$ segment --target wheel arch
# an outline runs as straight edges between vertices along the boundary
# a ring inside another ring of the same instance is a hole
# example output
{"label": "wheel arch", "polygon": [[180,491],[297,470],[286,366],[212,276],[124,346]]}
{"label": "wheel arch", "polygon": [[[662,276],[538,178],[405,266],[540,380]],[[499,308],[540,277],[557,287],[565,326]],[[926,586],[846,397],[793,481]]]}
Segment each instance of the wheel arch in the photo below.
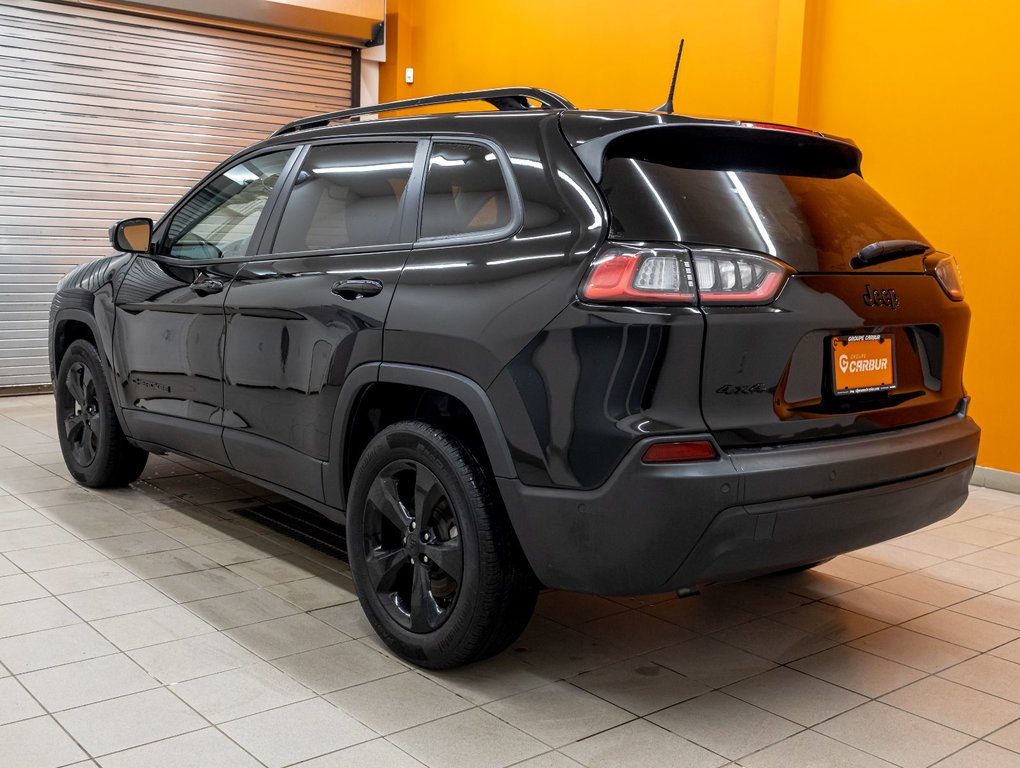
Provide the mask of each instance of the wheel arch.
{"label": "wheel arch", "polygon": [[467,442],[477,442],[482,454],[476,457],[498,478],[516,478],[517,474],[504,433],[489,398],[479,384],[464,376],[450,371],[412,365],[388,363],[374,363],[360,366],[348,375],[340,393],[332,427],[330,460],[323,465],[323,482],[327,505],[344,510],[352,472],[361,451],[367,443],[366,436],[358,431],[366,412],[388,395],[406,398],[391,404],[387,424],[377,424],[375,432],[393,422],[405,418],[422,418],[422,412],[437,407],[437,396],[449,398],[447,405],[450,412],[468,416],[476,434],[467,433]]}

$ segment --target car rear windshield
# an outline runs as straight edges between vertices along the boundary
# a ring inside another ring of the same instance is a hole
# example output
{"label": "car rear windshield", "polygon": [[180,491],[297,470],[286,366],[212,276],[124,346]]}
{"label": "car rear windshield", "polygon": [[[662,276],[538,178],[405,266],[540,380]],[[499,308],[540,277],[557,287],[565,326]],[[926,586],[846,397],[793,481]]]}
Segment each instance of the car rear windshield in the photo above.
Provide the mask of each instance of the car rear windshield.
{"label": "car rear windshield", "polygon": [[797,174],[769,172],[766,161],[757,160],[750,171],[743,162],[712,161],[699,156],[696,167],[685,167],[664,151],[654,153],[660,157],[614,156],[605,160],[601,185],[612,213],[611,237],[635,241],[665,241],[743,249],[776,256],[802,272],[849,270],[849,260],[864,246],[880,240],[924,240],[923,236],[856,173],[798,175],[808,170],[799,166]]}

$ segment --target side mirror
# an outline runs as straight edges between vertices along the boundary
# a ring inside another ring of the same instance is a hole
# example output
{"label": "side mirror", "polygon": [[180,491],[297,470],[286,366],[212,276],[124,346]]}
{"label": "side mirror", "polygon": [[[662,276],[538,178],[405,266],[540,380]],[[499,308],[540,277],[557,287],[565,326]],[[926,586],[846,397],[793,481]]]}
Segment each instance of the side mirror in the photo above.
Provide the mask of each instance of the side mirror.
{"label": "side mirror", "polygon": [[147,253],[150,248],[153,226],[153,221],[148,218],[131,218],[120,221],[109,228],[110,241],[114,248],[120,251],[135,253]]}

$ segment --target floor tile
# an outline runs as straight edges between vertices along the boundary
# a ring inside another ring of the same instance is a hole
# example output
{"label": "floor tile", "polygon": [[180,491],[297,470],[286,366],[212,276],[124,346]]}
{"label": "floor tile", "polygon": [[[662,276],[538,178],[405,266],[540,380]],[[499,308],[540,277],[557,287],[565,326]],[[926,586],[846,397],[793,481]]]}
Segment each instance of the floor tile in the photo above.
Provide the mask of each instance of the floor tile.
{"label": "floor tile", "polygon": [[343,643],[300,653],[275,660],[273,664],[298,681],[320,694],[338,690],[403,672],[407,667],[356,641]]}
{"label": "floor tile", "polygon": [[141,579],[152,579],[220,567],[215,562],[188,548],[181,548],[124,557],[116,561],[121,565]]}
{"label": "floor tile", "polygon": [[100,756],[202,728],[208,724],[164,687],[153,690],[122,697],[59,713],[55,717],[66,730],[93,756]]}
{"label": "floor tile", "polygon": [[393,735],[388,739],[430,768],[501,768],[547,751],[547,746],[482,710],[473,709],[437,720]]}
{"label": "floor tile", "polygon": [[47,525],[0,531],[0,551],[8,555],[13,552],[62,544],[74,543],[78,541],[74,535],[57,525],[51,524]]}
{"label": "floor tile", "polygon": [[112,559],[123,558],[157,552],[172,550],[181,547],[180,543],[161,532],[153,530],[137,533],[131,533],[90,540],[91,545]]}
{"label": "floor tile", "polygon": [[613,663],[632,655],[630,651],[611,642],[589,636],[570,628],[563,628],[535,636],[523,637],[512,646],[512,651],[517,658],[535,668],[541,674],[566,677]]}
{"label": "floor tile", "polygon": [[636,720],[569,745],[561,749],[564,754],[591,768],[646,768],[651,765],[660,768],[715,768],[726,763],[726,759],[670,732],[646,721]]}
{"label": "floor tile", "polygon": [[864,585],[894,577],[904,573],[901,569],[894,568],[851,556],[843,555],[821,565],[815,567],[815,571],[851,581]]}
{"label": "floor tile", "polygon": [[217,567],[191,572],[150,579],[148,583],[177,602],[182,603],[257,589],[255,584],[223,567]]}
{"label": "floor tile", "polygon": [[61,601],[84,620],[91,621],[173,605],[173,601],[143,581],[133,581],[127,583],[66,594],[60,597]]}
{"label": "floor tile", "polygon": [[210,633],[140,648],[128,652],[129,656],[161,683],[172,684],[257,663],[258,658],[224,635],[217,633]]}
{"label": "floor tile", "polygon": [[608,616],[578,625],[574,628],[579,632],[603,641],[611,642],[633,654],[641,654],[684,641],[694,637],[694,632],[638,611],[629,611]]}
{"label": "floor tile", "polygon": [[0,660],[14,675],[50,667],[85,660],[114,653],[118,650],[91,627],[85,624],[76,624],[68,626],[0,639]]}
{"label": "floor tile", "polygon": [[938,677],[929,677],[888,694],[880,701],[976,737],[982,737],[1020,718],[1020,705]]}
{"label": "floor tile", "polygon": [[1020,665],[991,655],[981,655],[940,673],[940,677],[947,679],[1016,703],[1020,703]]}
{"label": "floor tile", "polygon": [[795,662],[790,665],[797,670],[871,698],[876,697],[915,681],[925,676],[923,672],[847,646],[840,646]]}
{"label": "floor tile", "polygon": [[376,733],[321,699],[312,699],[229,722],[221,728],[227,735],[270,768],[280,768],[375,738]]}
{"label": "floor tile", "polygon": [[865,697],[810,676],[785,667],[780,667],[724,688],[723,692],[804,726],[812,726],[861,704],[867,701]]}
{"label": "floor tile", "polygon": [[338,630],[307,614],[295,615],[248,625],[225,631],[225,634],[264,659],[271,660],[344,642],[351,638]]}
{"label": "floor tile", "polygon": [[991,622],[1003,625],[1015,630],[1020,630],[1020,602],[990,594],[985,594],[952,606],[953,611]]}
{"label": "floor tile", "polygon": [[208,544],[193,546],[194,550],[224,566],[253,561],[281,554],[286,551],[284,547],[266,538],[258,536],[251,536],[248,531],[249,538],[239,539],[230,539]]}
{"label": "floor tile", "polygon": [[51,717],[39,717],[0,726],[0,751],[5,763],[13,768],[57,768],[87,757],[86,753],[76,745]]}
{"label": "floor tile", "polygon": [[794,609],[774,614],[769,617],[774,621],[791,626],[809,633],[826,637],[839,642],[846,642],[888,627],[886,623],[821,602],[813,602]]}
{"label": "floor tile", "polygon": [[221,732],[213,728],[205,728],[103,757],[99,761],[102,768],[264,768],[262,764],[242,749]]}
{"label": "floor tile", "polygon": [[975,651],[899,627],[892,627],[851,642],[851,647],[930,673],[934,673],[959,663],[976,655]]}
{"label": "floor tile", "polygon": [[803,731],[740,760],[740,765],[746,768],[895,768],[891,763],[813,731]]}
{"label": "floor tile", "polygon": [[1020,755],[997,746],[983,742],[976,742],[935,765],[934,768],[1020,768]]}
{"label": "floor tile", "polygon": [[540,595],[536,608],[536,612],[551,619],[564,626],[572,626],[624,611],[624,607],[606,598],[589,594],[555,591],[546,591]]}
{"label": "floor tile", "polygon": [[723,693],[715,691],[684,702],[649,716],[647,719],[707,749],[731,759],[738,759],[784,739],[802,729],[799,725]]}
{"label": "floor tile", "polygon": [[159,683],[151,677],[139,666],[123,654],[114,654],[20,675],[20,680],[33,696],[51,712],[56,712],[147,690],[158,687]]}
{"label": "floor tile", "polygon": [[15,501],[11,508],[0,512],[0,532],[35,527],[52,524],[50,520],[36,511]]}
{"label": "floor tile", "polygon": [[61,595],[136,581],[137,577],[112,560],[105,560],[34,572],[31,577],[54,595]]}
{"label": "floor tile", "polygon": [[768,670],[776,666],[773,662],[746,652],[715,639],[706,637],[699,638],[648,654],[648,658],[710,688],[719,688]]}
{"label": "floor tile", "polygon": [[836,641],[820,635],[812,634],[788,625],[774,621],[768,618],[762,618],[714,633],[712,637],[778,663],[787,663],[813,654],[836,645]]}
{"label": "floor tile", "polygon": [[[871,702],[819,725],[815,729],[830,737],[905,768],[924,768],[957,751],[973,741],[969,736],[878,702]],[[910,734],[910,738],[904,738],[904,734]]]}
{"label": "floor tile", "polygon": [[986,651],[1014,640],[1020,638],[1020,631],[948,610],[942,610],[905,623],[904,628],[978,651]]}
{"label": "floor tile", "polygon": [[521,730],[553,747],[559,747],[613,727],[633,719],[632,714],[565,682],[558,682],[485,705],[484,709]]}
{"label": "floor tile", "polygon": [[825,599],[827,603],[891,624],[898,624],[918,617],[936,610],[934,606],[904,597],[885,592],[874,587],[865,586],[858,589],[836,595]]}
{"label": "floor tile", "polygon": [[266,591],[260,589],[196,601],[188,604],[188,609],[217,629],[223,630],[295,614],[301,612],[294,605]]}
{"label": "floor tile", "polygon": [[48,597],[49,593],[27,574],[16,574],[0,577],[0,604],[6,604]]}
{"label": "floor tile", "polygon": [[321,575],[324,569],[307,559],[297,555],[285,554],[284,555],[231,565],[230,570],[260,586],[268,586],[307,578],[316,575]]}
{"label": "floor tile", "polygon": [[985,738],[985,740],[997,745],[1004,747],[1016,753],[1020,753],[1020,720],[1008,725]]}
{"label": "floor tile", "polygon": [[91,502],[38,510],[44,515],[57,524],[84,540],[97,539],[116,535],[140,533],[150,531],[150,527],[140,522],[115,506],[97,500]]}
{"label": "floor tile", "polygon": [[601,698],[636,715],[643,716],[707,692],[709,688],[701,683],[684,677],[679,674],[644,657],[639,657],[603,667],[570,678],[569,682],[592,693]]}
{"label": "floor tile", "polygon": [[[300,764],[299,768],[422,768],[423,764],[384,739],[374,739]],[[523,768],[524,764],[519,763],[516,768]]]}
{"label": "floor tile", "polygon": [[0,679],[0,726],[19,721],[37,717],[45,714],[45,710],[15,678],[11,677]]}
{"label": "floor tile", "polygon": [[703,596],[694,596],[681,599],[675,599],[655,604],[641,610],[646,613],[698,633],[705,634],[717,631],[755,619],[757,615],[722,601],[711,601]]}
{"label": "floor tile", "polygon": [[291,581],[266,587],[267,590],[306,611],[315,610],[341,604],[353,602],[358,600],[353,583],[348,577],[337,574],[333,579],[329,580],[316,576],[300,580]]}
{"label": "floor tile", "polygon": [[167,607],[94,621],[93,626],[122,650],[130,650],[156,644],[212,632],[214,628],[182,606],[173,605]]}
{"label": "floor tile", "polygon": [[557,678],[543,674],[508,653],[457,669],[438,671],[422,671],[426,676],[475,704],[480,705],[545,685]]}
{"label": "floor tile", "polygon": [[365,614],[360,602],[346,604],[309,612],[311,616],[332,626],[350,637],[359,638],[375,633]]}
{"label": "floor tile", "polygon": [[326,699],[379,734],[385,735],[431,721],[473,707],[470,702],[416,672],[410,671],[345,689],[328,695]]}
{"label": "floor tile", "polygon": [[268,664],[259,663],[179,683],[174,686],[175,693],[197,711],[213,723],[221,723],[311,698],[314,694],[307,688]]}
{"label": "floor tile", "polygon": [[105,555],[86,543],[79,541],[71,542],[18,550],[6,553],[6,557],[25,572],[33,572],[42,570],[105,560]]}
{"label": "floor tile", "polygon": [[980,594],[975,590],[941,581],[918,573],[909,573],[872,585],[877,589],[939,607],[947,607],[962,602]]}

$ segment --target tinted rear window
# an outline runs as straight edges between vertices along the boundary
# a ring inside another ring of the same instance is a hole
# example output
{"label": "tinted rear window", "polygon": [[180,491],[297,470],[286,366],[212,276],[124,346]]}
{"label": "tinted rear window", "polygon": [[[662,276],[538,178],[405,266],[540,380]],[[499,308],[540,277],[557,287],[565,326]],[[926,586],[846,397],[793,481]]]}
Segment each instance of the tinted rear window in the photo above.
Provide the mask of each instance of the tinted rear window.
{"label": "tinted rear window", "polygon": [[[617,239],[679,242],[737,248],[776,256],[802,271],[844,270],[860,248],[873,242],[893,239],[924,240],[923,236],[856,173],[832,177],[770,173],[702,161],[699,168],[676,167],[665,162],[619,156],[606,159],[601,185],[612,212],[611,236]],[[723,166],[705,169],[705,164]]]}

